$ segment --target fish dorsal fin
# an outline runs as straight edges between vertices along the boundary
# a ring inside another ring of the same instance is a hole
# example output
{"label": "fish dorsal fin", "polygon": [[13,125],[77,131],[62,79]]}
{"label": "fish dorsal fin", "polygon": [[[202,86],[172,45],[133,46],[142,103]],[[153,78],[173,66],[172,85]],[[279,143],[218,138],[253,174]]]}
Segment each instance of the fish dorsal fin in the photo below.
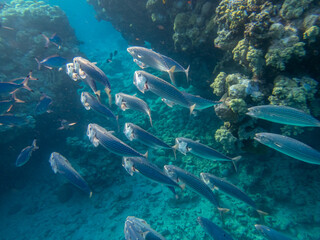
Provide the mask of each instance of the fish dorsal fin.
{"label": "fish dorsal fin", "polygon": [[115,132],[116,131],[109,131],[107,132],[113,135]]}
{"label": "fish dorsal fin", "polygon": [[92,62],[92,64],[96,65],[98,63],[96,62]]}
{"label": "fish dorsal fin", "polygon": [[195,140],[195,142],[200,143],[200,140]]}

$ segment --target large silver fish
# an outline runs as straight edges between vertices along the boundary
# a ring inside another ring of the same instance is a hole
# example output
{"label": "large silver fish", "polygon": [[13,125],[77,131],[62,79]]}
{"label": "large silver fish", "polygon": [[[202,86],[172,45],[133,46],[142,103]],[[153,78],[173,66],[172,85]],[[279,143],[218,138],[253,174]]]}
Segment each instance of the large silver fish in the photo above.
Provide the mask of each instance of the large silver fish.
{"label": "large silver fish", "polygon": [[174,147],[176,149],[180,152],[185,155],[189,152],[199,157],[215,161],[228,161],[233,163],[235,168],[236,168],[235,162],[239,160],[242,156],[236,156],[238,157],[231,158],[222,154],[211,148],[206,145],[203,144],[198,141],[194,141],[190,139],[181,137],[175,139],[176,143]]}
{"label": "large silver fish", "polygon": [[77,171],[72,167],[70,163],[65,157],[60,154],[56,152],[53,152],[50,156],[49,161],[50,165],[55,174],[58,173],[65,177],[66,178],[74,185],[86,193],[91,197],[92,196],[92,192],[90,188],[87,183]]}
{"label": "large silver fish", "polygon": [[88,110],[92,109],[102,115],[108,119],[109,119],[113,120],[117,127],[119,128],[118,123],[118,117],[114,115],[112,111],[104,105],[101,103],[93,96],[90,93],[86,92],[82,92],[81,95],[81,102],[87,111]]}
{"label": "large silver fish", "polygon": [[203,217],[198,217],[197,220],[200,225],[210,237],[215,240],[233,240],[233,238],[226,232],[218,226],[212,222],[208,219]]}
{"label": "large silver fish", "polygon": [[175,85],[174,72],[183,72],[186,74],[187,82],[188,80],[189,65],[187,69],[185,69],[178,63],[172,59],[170,58],[143,47],[138,47],[134,46],[136,47],[131,47],[127,48],[127,50],[133,58],[134,62],[141,68],[143,69],[147,67],[151,67],[158,70],[163,71],[168,73],[171,81]]}
{"label": "large silver fish", "polygon": [[[191,105],[195,105],[194,109],[198,110],[202,110],[222,103],[222,101],[215,101],[203,98],[200,96],[190,94],[186,92],[181,91],[181,92],[185,97]],[[174,103],[174,102],[164,98],[162,98],[162,101],[170,107],[172,107],[177,104]],[[189,108],[189,105],[185,105],[182,107]]]}
{"label": "large silver fish", "polygon": [[134,74],[134,78],[133,82],[136,87],[143,93],[147,91],[150,91],[162,98],[169,100],[176,104],[183,106],[188,106],[189,109],[191,114],[194,108],[195,108],[196,104],[194,104],[190,103],[180,90],[171,84],[160,78],[148,73],[144,71],[136,71]]}
{"label": "large silver fish", "polygon": [[93,63],[81,57],[75,57],[73,60],[74,67],[76,72],[80,75],[81,78],[87,78],[87,76],[88,76],[95,81],[97,81],[103,84],[105,88],[106,89],[104,89],[107,94],[109,98],[109,104],[110,106],[112,101],[111,92],[111,86],[109,80],[104,72]]}
{"label": "large silver fish", "polygon": [[195,191],[195,192],[204,197],[217,207],[218,211],[223,211],[220,207],[218,199],[210,188],[202,181],[199,178],[192,174],[176,166],[172,165],[165,165],[164,168],[166,174],[173,180],[177,182],[182,182],[184,183]]}
{"label": "large silver fish", "polygon": [[222,191],[229,195],[238,199],[244,202],[255,209],[260,215],[266,215],[266,213],[258,209],[254,201],[245,193],[240,189],[234,185],[227,181],[214,175],[207,173],[200,173],[201,178],[204,183],[208,185],[211,189],[213,189],[217,188],[217,189]]}
{"label": "large silver fish", "polygon": [[36,139],[34,139],[32,145],[27,147],[23,149],[16,160],[16,164],[15,162],[16,167],[20,167],[27,163],[29,160],[32,154],[32,152],[40,148],[36,145]]}
{"label": "large silver fish", "polygon": [[296,159],[309,163],[314,164],[320,165],[320,152],[301,142],[292,138],[285,136],[277,134],[269,133],[256,133],[254,139],[263,144],[278,151]]}
{"label": "large silver fish", "polygon": [[161,148],[168,149],[172,149],[172,147],[168,145],[164,142],[155,136],[138,126],[132,123],[125,123],[124,132],[125,136],[131,141],[136,140],[149,147],[157,149]]}
{"label": "large silver fish", "polygon": [[291,238],[289,238],[283,234],[269,227],[262,225],[260,225],[256,224],[255,227],[260,233],[268,239],[271,240],[291,240]]}
{"label": "large silver fish", "polygon": [[125,223],[124,229],[125,239],[128,240],[165,240],[165,238],[150,227],[150,226],[145,220],[137,218],[133,216],[128,216]]}
{"label": "large silver fish", "polygon": [[252,117],[267,120],[272,122],[290,125],[305,127],[320,127],[320,121],[316,119],[310,115],[298,109],[297,109],[290,107],[285,106],[265,105],[260,105],[262,106],[257,106],[249,108],[247,113],[246,114]]}
{"label": "large silver fish", "polygon": [[111,152],[118,155],[128,157],[146,157],[147,159],[148,153],[147,151],[144,155],[138,152],[123,142],[112,134],[113,132],[108,131],[100,126],[96,124],[90,123],[88,126],[87,131],[87,135],[92,144],[96,147],[100,144],[102,146]]}
{"label": "large silver fish", "polygon": [[123,93],[117,93],[115,96],[115,102],[118,107],[120,107],[121,110],[126,111],[127,109],[131,109],[137,111],[142,112],[148,115],[149,117],[150,123],[152,127],[152,124],[151,111],[147,103],[141,99],[135,96],[133,96]]}
{"label": "large silver fish", "polygon": [[134,172],[137,172],[141,174],[147,178],[158,183],[165,184],[173,193],[177,198],[177,196],[175,191],[175,187],[180,187],[177,183],[170,178],[159,168],[154,164],[148,161],[147,159],[139,157],[124,157],[122,163],[122,165],[131,176],[133,176]]}

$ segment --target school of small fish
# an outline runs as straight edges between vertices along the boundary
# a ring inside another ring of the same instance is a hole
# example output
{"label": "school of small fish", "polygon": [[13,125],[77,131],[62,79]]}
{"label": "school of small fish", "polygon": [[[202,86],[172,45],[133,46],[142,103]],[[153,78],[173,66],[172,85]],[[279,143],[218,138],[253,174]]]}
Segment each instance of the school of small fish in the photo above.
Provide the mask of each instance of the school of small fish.
{"label": "school of small fish", "polygon": [[[115,132],[109,131],[95,123],[90,123],[87,127],[87,136],[92,144],[96,147],[100,145],[109,151],[122,157],[122,165],[131,176],[135,173],[139,173],[150,180],[167,186],[177,199],[176,189],[182,189],[186,186],[211,202],[223,220],[223,214],[230,210],[223,207],[216,195],[215,190],[221,191],[245,203],[262,216],[266,215],[246,193],[231,183],[209,173],[201,173],[199,177],[174,165],[165,165],[163,170],[148,160],[148,152],[140,153],[115,136]],[[205,109],[221,103],[223,101],[213,101],[181,91],[175,85],[174,72],[184,72],[188,82],[189,67],[185,69],[179,63],[168,57],[143,47],[130,47],[126,50],[133,57],[133,61],[142,69],[149,67],[168,73],[171,83],[167,81],[142,70],[134,72],[133,83],[142,94],[149,91],[158,96],[170,107],[177,105],[188,108],[191,114],[194,109]],[[120,130],[117,116],[105,105],[101,101],[101,94],[97,87],[97,83],[102,84],[109,101],[109,107],[112,103],[111,88],[110,81],[104,72],[93,63],[82,57],[74,57],[71,63],[61,56],[55,55],[41,60],[36,59],[39,71],[42,65],[49,69],[65,67],[67,75],[74,81],[81,80],[91,89],[94,95],[85,91],[81,93],[80,100],[85,109],[94,111],[112,122],[115,129]],[[202,143],[197,140],[181,137],[175,138],[175,145],[171,146],[134,123],[126,122],[124,126],[123,133],[129,141],[137,141],[151,148],[171,150],[176,159],[176,150],[185,155],[190,153],[198,157],[214,161],[231,162],[237,171],[237,162],[242,156],[229,157]],[[320,152],[295,139],[277,134],[264,132],[255,134],[255,140],[288,156],[307,163],[320,165]],[[284,106],[264,105],[249,108],[247,115],[256,118],[262,119],[276,123],[305,127],[320,127],[320,121],[306,113],[294,108]],[[16,98],[16,92],[23,88],[29,91],[34,92],[27,85],[29,80],[38,80],[33,78],[30,72],[26,77],[0,83],[0,94],[7,94],[11,98],[0,102],[0,125],[20,125],[27,120],[17,116],[7,114],[15,103],[23,103],[23,101]],[[91,198],[93,192],[83,177],[75,170],[67,159],[59,153],[53,151],[48,162],[55,174],[59,173]],[[164,240],[165,238],[154,230],[142,219],[130,216],[126,220],[124,228],[125,239],[129,240],[152,239]],[[140,112],[147,115],[152,127],[151,109],[146,102],[134,95],[119,92],[115,94],[115,104],[123,111],[130,110]],[[214,239],[233,239],[231,235],[205,217],[198,216],[197,221],[207,234]],[[29,161],[32,153],[39,148],[35,139],[31,146],[24,147],[15,162],[16,167],[21,167]],[[255,225],[256,230],[269,239],[290,239],[281,233],[264,225]],[[43,92],[41,98],[35,109],[35,114],[43,114],[51,111],[50,106],[53,100]],[[46,49],[52,44],[61,49],[62,39],[55,33],[50,37],[43,35]],[[62,119],[61,126],[57,130],[67,129],[75,124]]]}

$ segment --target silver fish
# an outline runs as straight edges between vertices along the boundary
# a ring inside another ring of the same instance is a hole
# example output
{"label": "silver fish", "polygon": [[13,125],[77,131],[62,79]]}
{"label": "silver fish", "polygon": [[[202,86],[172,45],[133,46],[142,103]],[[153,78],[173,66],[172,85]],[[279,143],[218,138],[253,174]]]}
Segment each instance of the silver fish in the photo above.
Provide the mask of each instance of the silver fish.
{"label": "silver fish", "polygon": [[268,239],[271,240],[291,240],[291,238],[289,238],[283,234],[269,227],[262,225],[260,225],[256,224],[255,227],[260,233]]}
{"label": "silver fish", "polygon": [[65,157],[60,154],[56,152],[54,152],[50,155],[49,162],[55,174],[58,173],[65,177],[66,178],[74,185],[83,191],[91,197],[92,196],[92,192],[90,188],[87,183],[77,171],[72,167],[70,163]]}
{"label": "silver fish", "polygon": [[153,164],[146,159],[145,158],[137,157],[124,157],[122,161],[122,165],[131,176],[133,176],[134,172],[137,172],[141,174],[147,178],[158,183],[165,184],[173,193],[176,197],[177,198],[176,192],[175,191],[175,187],[180,187],[177,183],[170,178],[159,168],[154,164]]}
{"label": "silver fish", "polygon": [[233,240],[233,238],[226,232],[218,226],[212,222],[208,219],[203,217],[198,217],[197,220],[200,225],[210,237],[215,240]]}
{"label": "silver fish", "polygon": [[138,152],[123,142],[119,139],[112,135],[113,132],[108,131],[100,126],[96,124],[90,123],[88,126],[87,131],[87,135],[92,144],[96,147],[100,144],[102,146],[111,152],[118,155],[128,157],[146,157],[147,159],[148,153],[147,151],[144,155]]}
{"label": "silver fish", "polygon": [[117,127],[119,128],[118,123],[118,117],[114,115],[112,111],[104,105],[101,103],[93,96],[90,93],[86,92],[82,92],[81,95],[81,102],[87,111],[88,110],[92,109],[108,119],[109,119],[113,120]]}
{"label": "silver fish", "polygon": [[[193,95],[183,91],[180,92],[185,96],[185,97],[191,105],[195,105],[194,109],[198,110],[202,110],[222,103],[222,101],[214,101],[207,99],[200,97],[202,96]],[[174,102],[164,98],[162,98],[162,101],[170,107],[172,107],[177,104],[174,103]],[[189,108],[189,105],[185,105],[182,107]]]}
{"label": "silver fish", "polygon": [[77,72],[73,63],[70,63],[66,64],[66,72],[71,79],[75,81],[81,80],[88,86],[89,86],[94,93],[100,101],[100,94],[101,96],[100,90],[97,90],[96,82],[89,76],[88,76],[80,69],[78,69],[78,72]]}
{"label": "silver fish", "polygon": [[240,189],[234,185],[227,181],[214,175],[207,173],[200,173],[201,178],[204,183],[208,185],[211,189],[215,189],[216,188],[231,196],[236,198],[244,202],[255,209],[260,215],[267,215],[267,213],[257,209],[257,207],[254,201],[245,193]]}
{"label": "silver fish", "polygon": [[189,152],[199,157],[215,161],[228,161],[233,163],[235,168],[236,168],[235,162],[242,158],[240,157],[242,156],[236,156],[238,157],[231,158],[222,154],[211,148],[206,145],[203,144],[198,141],[194,141],[190,139],[181,137],[175,139],[176,143],[174,147],[176,149],[180,152],[185,155]]}
{"label": "silver fish", "polygon": [[247,113],[246,114],[252,117],[262,119],[273,122],[278,123],[289,125],[299,126],[304,127],[320,127],[320,121],[316,119],[310,115],[298,109],[297,109],[290,107],[285,106],[265,105],[260,105],[262,106],[257,106],[249,108]]}
{"label": "silver fish", "polygon": [[152,124],[151,111],[147,103],[141,99],[135,96],[133,96],[123,93],[117,93],[115,96],[115,102],[118,107],[120,107],[120,109],[124,111],[128,109],[130,109],[141,112],[146,113],[149,117],[150,123],[152,127]]}
{"label": "silver fish", "polygon": [[172,59],[168,57],[155,52],[150,49],[149,49],[142,47],[138,47],[134,46],[136,47],[131,47],[127,48],[127,50],[133,58],[135,63],[137,63],[137,65],[143,69],[150,66],[151,67],[158,70],[163,71],[168,73],[171,81],[175,85],[174,72],[184,72],[188,82],[188,75],[190,66],[189,65],[187,69],[185,69],[178,63]]}
{"label": "silver fish", "polygon": [[125,239],[128,240],[165,240],[165,238],[150,227],[150,226],[145,220],[137,218],[133,216],[128,216],[125,223],[124,229]]}
{"label": "silver fish", "polygon": [[149,147],[157,149],[161,148],[168,149],[172,149],[172,147],[171,147],[155,136],[138,126],[132,123],[125,123],[124,132],[125,136],[131,141],[136,140]]}
{"label": "silver fish", "polygon": [[35,151],[40,148],[36,145],[36,139],[34,139],[32,145],[27,147],[22,150],[15,162],[16,167],[20,167],[27,163],[29,160],[31,156],[33,151]]}
{"label": "silver fish", "polygon": [[314,164],[320,165],[320,152],[301,142],[292,138],[285,136],[277,134],[269,133],[256,133],[254,139],[263,144],[278,151],[296,159],[309,163]]}
{"label": "silver fish", "polygon": [[183,106],[188,106],[189,109],[191,114],[194,108],[195,108],[196,104],[194,104],[190,103],[182,93],[181,91],[171,84],[160,78],[148,73],[144,71],[136,71],[134,74],[134,78],[133,82],[136,87],[137,87],[139,91],[143,93],[147,91],[150,91],[162,98],[164,98],[173,102],[176,104]]}
{"label": "silver fish", "polygon": [[166,174],[173,180],[177,182],[181,182],[180,181],[184,183],[195,191],[195,192],[204,197],[217,207],[219,211],[223,209],[220,208],[219,202],[217,198],[211,189],[202,181],[199,178],[192,174],[176,166],[172,165],[165,165],[164,168]]}
{"label": "silver fish", "polygon": [[103,84],[105,92],[107,93],[109,100],[109,105],[111,106],[112,101],[111,92],[111,86],[108,78],[104,72],[93,63],[81,57],[75,57],[73,60],[75,71],[81,76],[79,77],[85,78],[88,76],[95,81],[97,81]]}

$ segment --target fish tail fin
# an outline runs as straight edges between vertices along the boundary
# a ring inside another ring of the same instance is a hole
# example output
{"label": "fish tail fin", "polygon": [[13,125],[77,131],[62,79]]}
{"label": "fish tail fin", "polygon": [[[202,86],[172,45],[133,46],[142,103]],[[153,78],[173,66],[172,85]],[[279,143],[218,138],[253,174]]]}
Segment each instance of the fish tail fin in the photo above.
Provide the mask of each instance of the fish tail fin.
{"label": "fish tail fin", "polygon": [[228,96],[228,93],[224,93],[226,94],[222,94],[224,95],[220,98],[219,102],[224,103],[226,100]]}
{"label": "fish tail fin", "polygon": [[148,151],[144,154],[143,155],[147,160],[148,158]]}
{"label": "fish tail fin", "polygon": [[89,196],[89,198],[91,198],[93,193],[94,192],[90,191]]}
{"label": "fish tail fin", "polygon": [[174,148],[174,145],[172,148],[174,156],[175,161],[176,159],[176,148]]}
{"label": "fish tail fin", "polygon": [[264,217],[270,214],[268,214],[268,213],[261,210],[256,210],[259,215],[262,222],[264,223],[265,221]]}
{"label": "fish tail fin", "polygon": [[28,80],[38,80],[38,78],[34,78],[32,75],[32,69],[29,73],[29,77],[30,79]]}
{"label": "fish tail fin", "polygon": [[16,97],[16,92],[13,92],[12,94],[12,98],[14,102],[19,103],[25,103],[25,101],[21,100]]}
{"label": "fish tail fin", "polygon": [[10,106],[7,110],[6,112],[10,112],[13,106],[13,104],[11,105]]}
{"label": "fish tail fin", "polygon": [[41,64],[40,61],[36,58],[35,59],[38,65],[38,70],[42,69],[41,68]]}
{"label": "fish tail fin", "polygon": [[237,163],[242,157],[243,156],[238,156],[236,157],[235,157],[231,159],[234,166],[236,173],[237,171]]}
{"label": "fish tail fin", "polygon": [[56,129],[58,130],[62,130],[66,128],[63,126],[60,127]]}
{"label": "fish tail fin", "polygon": [[189,73],[190,65],[186,68],[188,69],[185,69],[186,79],[187,77],[187,82],[189,82]]}
{"label": "fish tail fin", "polygon": [[30,80],[30,76],[28,75],[24,80],[22,83],[23,84],[23,88],[27,89],[28,91],[35,92],[27,85],[29,80]]}
{"label": "fish tail fin", "polygon": [[151,127],[153,127],[151,113],[151,111],[148,111],[147,114],[148,114]]}
{"label": "fish tail fin", "polygon": [[101,91],[99,90],[93,93],[96,95],[96,96],[99,102],[101,101],[100,95],[101,97]]}
{"label": "fish tail fin", "polygon": [[168,71],[169,76],[172,83],[172,84],[176,85],[174,76],[174,72],[176,68],[176,66],[172,66]]}
{"label": "fish tail fin", "polygon": [[50,41],[48,37],[44,34],[41,34],[44,38],[46,42],[45,43],[45,48],[48,48]]}
{"label": "fish tail fin", "polygon": [[190,115],[191,115],[196,106],[196,104],[192,104],[194,105],[190,106]]}
{"label": "fish tail fin", "polygon": [[36,144],[36,141],[38,140],[34,139],[32,145],[34,150],[40,149],[39,148]]}
{"label": "fish tail fin", "polygon": [[111,90],[109,88],[105,88],[105,91],[108,96],[109,101],[109,105],[111,108],[112,102]]}
{"label": "fish tail fin", "polygon": [[68,126],[72,126],[78,123],[76,122],[72,122],[74,123],[69,123]]}
{"label": "fish tail fin", "polygon": [[217,208],[220,214],[221,219],[223,224],[224,224],[224,214],[230,211],[230,209],[225,208],[221,208],[219,207]]}

